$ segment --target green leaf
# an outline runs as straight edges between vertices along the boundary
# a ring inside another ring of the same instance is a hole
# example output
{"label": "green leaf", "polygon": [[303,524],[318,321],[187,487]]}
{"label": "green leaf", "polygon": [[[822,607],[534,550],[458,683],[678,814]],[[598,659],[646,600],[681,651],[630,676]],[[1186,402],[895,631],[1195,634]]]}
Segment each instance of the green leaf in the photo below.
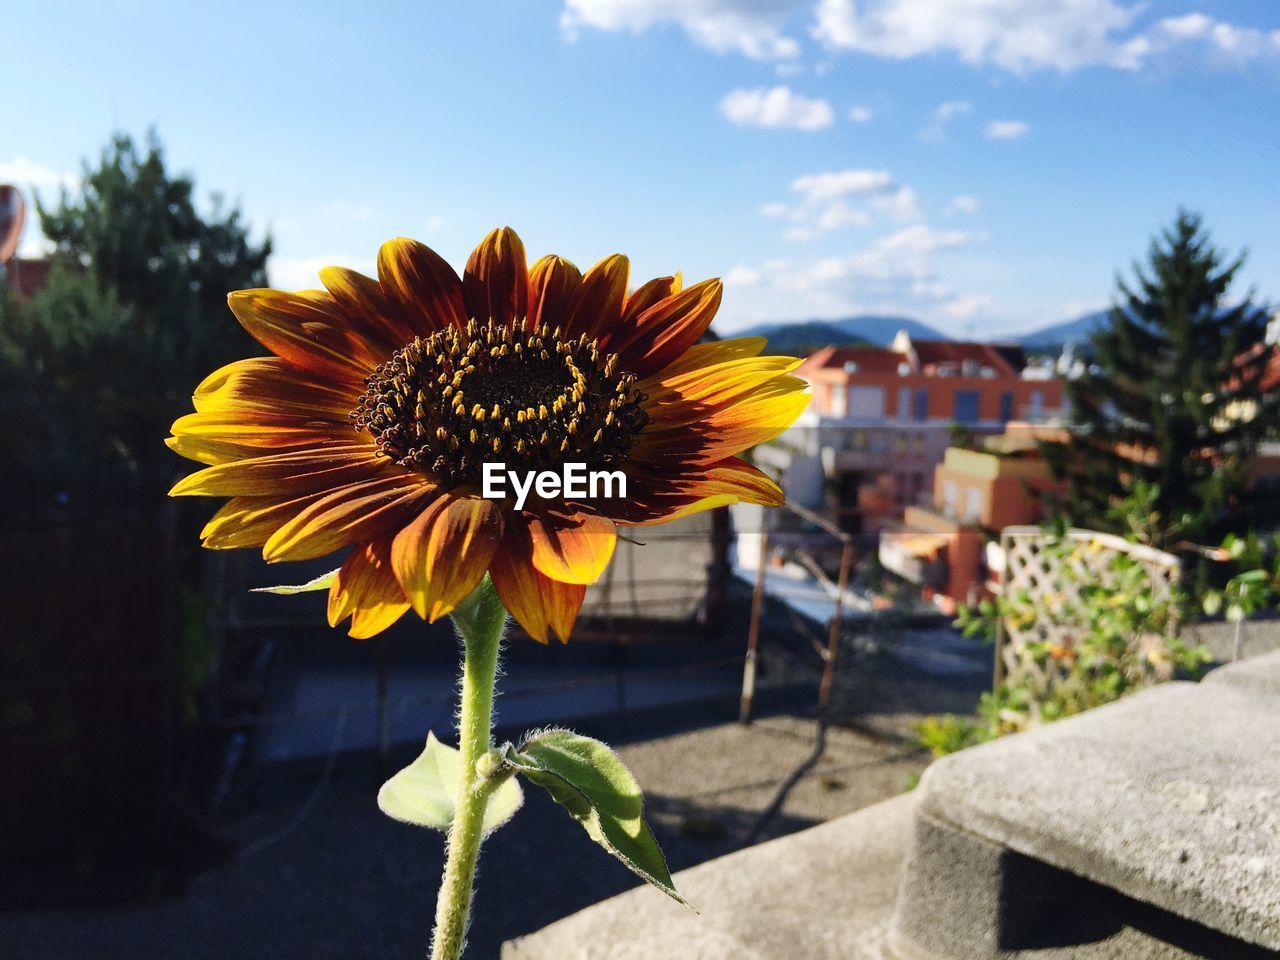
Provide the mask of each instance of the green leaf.
{"label": "green leaf", "polygon": [[665,859],[644,818],[644,800],[638,784],[617,755],[605,743],[562,729],[549,729],[531,736],[519,749],[509,746],[504,759],[533,782],[543,787],[580,822],[590,837],[639,876],[685,906],[690,906],[676,891]]}
{"label": "green leaf", "polygon": [[[380,808],[389,818],[446,832],[453,820],[461,764],[458,750],[442,743],[429,732],[424,750],[411,764],[391,777],[380,789],[377,800]],[[523,804],[523,793],[517,781],[511,778],[502,783],[489,798],[484,815],[484,834],[489,834],[508,821]]]}
{"label": "green leaf", "polygon": [[250,591],[280,595],[291,595],[314,591],[325,590],[329,589],[340,569],[338,568],[317,577],[301,585],[283,585],[267,587],[254,588]]}

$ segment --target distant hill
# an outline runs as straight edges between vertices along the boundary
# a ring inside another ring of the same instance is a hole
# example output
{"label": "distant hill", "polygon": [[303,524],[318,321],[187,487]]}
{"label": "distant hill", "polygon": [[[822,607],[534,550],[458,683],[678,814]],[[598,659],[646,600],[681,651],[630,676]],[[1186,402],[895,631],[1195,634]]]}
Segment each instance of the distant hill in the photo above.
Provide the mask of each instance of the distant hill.
{"label": "distant hill", "polygon": [[1080,343],[1087,339],[1090,333],[1107,322],[1110,310],[1100,310],[1085,314],[1075,319],[1062,322],[1018,336],[1015,341],[1025,348],[1041,350],[1052,350],[1059,349],[1069,342]]}
{"label": "distant hill", "polygon": [[865,345],[888,346],[899,330],[906,330],[914,339],[929,340],[950,340],[947,335],[919,321],[907,317],[872,315],[860,315],[836,320],[816,320],[761,324],[733,334],[737,336],[763,336],[769,339],[770,350],[794,353],[808,352],[826,345]]}

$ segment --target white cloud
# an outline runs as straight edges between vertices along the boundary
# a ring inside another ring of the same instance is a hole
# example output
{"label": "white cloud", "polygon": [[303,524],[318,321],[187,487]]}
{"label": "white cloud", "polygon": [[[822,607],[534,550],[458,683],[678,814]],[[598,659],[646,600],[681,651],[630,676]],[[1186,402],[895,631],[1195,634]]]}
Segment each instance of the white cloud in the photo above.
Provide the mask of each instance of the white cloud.
{"label": "white cloud", "polygon": [[753,287],[759,284],[761,277],[760,270],[744,265],[737,265],[726,274],[723,281],[726,287]]}
{"label": "white cloud", "polygon": [[677,24],[696,42],[717,52],[738,52],[754,59],[769,60],[792,59],[798,56],[800,48],[796,40],[784,34],[783,28],[787,20],[805,5],[802,0],[566,0],[560,19],[562,34],[570,41],[576,39],[583,27],[613,32],[624,31],[638,33],[663,23]]}
{"label": "white cloud", "polygon": [[1139,70],[1155,59],[1189,53],[1212,64],[1238,67],[1263,58],[1280,58],[1280,32],[1243,27],[1196,12],[1163,18],[1144,28],[1136,23],[1153,6],[1136,0],[819,0],[813,35],[828,47],[896,59],[948,53],[969,64],[995,66],[1021,75],[1045,69],[1064,73],[1095,65],[1128,70]]}
{"label": "white cloud", "polygon": [[795,204],[774,201],[763,205],[758,210],[766,217],[783,220],[791,224],[783,233],[783,239],[792,242],[806,242],[820,238],[830,232],[850,227],[869,227],[878,219],[907,224],[922,217],[918,196],[912,188],[898,183],[887,170],[855,169],[822,172],[796,177],[788,187],[800,197]]}
{"label": "white cloud", "polygon": [[989,139],[1007,141],[1017,140],[1025,136],[1030,130],[1029,124],[1023,121],[1011,120],[994,120],[987,123],[985,127],[985,136]]}
{"label": "white cloud", "polygon": [[789,189],[802,194],[811,204],[835,200],[853,195],[880,192],[893,186],[893,179],[887,171],[870,169],[849,169],[841,171],[823,172],[799,177],[792,181]]}
{"label": "white cloud", "polygon": [[957,116],[970,112],[972,108],[972,103],[968,101],[954,100],[943,102],[935,109],[934,116],[937,121],[946,122]]}
{"label": "white cloud", "polygon": [[1145,60],[1163,56],[1175,56],[1181,53],[1193,53],[1217,65],[1239,67],[1263,58],[1280,58],[1280,30],[1267,31],[1234,25],[1194,11],[1185,15],[1161,18],[1150,30],[1131,39],[1125,47],[1134,60]]}
{"label": "white cloud", "polygon": [[854,123],[866,123],[870,121],[874,118],[874,113],[872,109],[866,106],[858,105],[851,108],[848,113],[849,120]]}
{"label": "white cloud", "polygon": [[923,224],[918,224],[880,238],[874,245],[874,249],[884,252],[919,256],[956,248],[967,245],[978,239],[978,235],[961,230],[940,231]]}
{"label": "white cloud", "polygon": [[17,156],[11,161],[0,164],[0,183],[10,183],[23,188],[34,189],[52,188],[56,189],[64,187],[72,190],[79,182],[79,175],[55,170],[37,163],[24,156]]}
{"label": "white cloud", "polygon": [[268,272],[271,285],[277,289],[288,290],[317,289],[322,286],[319,279],[319,271],[323,268],[331,265],[348,267],[370,276],[376,275],[376,266],[372,260],[339,254],[297,258],[287,258],[273,257],[268,264]]}
{"label": "white cloud", "polygon": [[966,295],[958,295],[941,305],[942,312],[952,319],[962,321],[967,320],[992,304],[992,298],[986,295],[978,294],[968,294]]}
{"label": "white cloud", "polygon": [[788,319],[809,316],[844,316],[859,312],[906,313],[943,325],[954,325],[984,311],[992,302],[987,295],[973,291],[955,291],[938,274],[938,260],[955,251],[984,240],[982,234],[916,225],[886,234],[849,253],[812,259],[772,259],[757,266],[743,265],[731,272],[739,277],[727,297],[726,327],[754,320]]}
{"label": "white cloud", "polygon": [[429,232],[439,230],[448,224],[448,219],[441,215],[433,215],[428,218],[424,225],[425,230]]}
{"label": "white cloud", "polygon": [[981,201],[976,197],[969,195],[957,195],[951,199],[945,211],[948,215],[955,214],[976,214],[981,208]]}
{"label": "white cloud", "polygon": [[921,219],[922,213],[916,192],[908,186],[900,186],[890,192],[871,197],[868,201],[868,206],[896,222],[908,222]]}
{"label": "white cloud", "polygon": [[934,111],[930,123],[920,131],[919,138],[928,141],[940,141],[944,139],[946,127],[956,117],[969,113],[973,108],[972,102],[960,100],[952,100],[941,103]]}
{"label": "white cloud", "polygon": [[897,59],[947,52],[970,64],[991,64],[1020,74],[1045,68],[1066,71],[1093,64],[1120,65],[1121,55],[1116,35],[1130,26],[1139,8],[1109,0],[860,0],[819,0],[815,35],[828,46]]}
{"label": "white cloud", "polygon": [[771,128],[790,128],[813,132],[831,126],[834,120],[832,108],[825,100],[807,98],[795,93],[784,85],[771,88],[734,89],[721,101],[720,108],[724,116],[738,125]]}

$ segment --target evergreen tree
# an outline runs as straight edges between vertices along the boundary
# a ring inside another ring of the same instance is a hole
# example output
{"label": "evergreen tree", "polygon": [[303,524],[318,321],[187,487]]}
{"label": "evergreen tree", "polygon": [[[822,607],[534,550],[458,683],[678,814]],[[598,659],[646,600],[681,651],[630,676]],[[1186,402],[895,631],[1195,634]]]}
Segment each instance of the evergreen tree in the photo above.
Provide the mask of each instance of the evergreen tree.
{"label": "evergreen tree", "polygon": [[1044,445],[1045,456],[1065,488],[1062,510],[1074,524],[1124,533],[1114,506],[1141,494],[1153,520],[1148,537],[1158,546],[1168,547],[1188,538],[1213,542],[1226,532],[1271,524],[1275,510],[1267,498],[1250,494],[1247,468],[1261,441],[1276,434],[1280,421],[1280,396],[1263,391],[1264,378],[1276,349],[1267,342],[1268,310],[1253,304],[1251,294],[1233,302],[1227,294],[1244,261],[1243,255],[1228,260],[1210,241],[1197,215],[1181,210],[1172,226],[1152,241],[1145,266],[1135,264],[1133,281],[1117,280],[1118,296],[1107,323],[1091,335],[1087,371],[1066,385],[1072,422],[1068,440]]}
{"label": "evergreen tree", "polygon": [[207,213],[197,209],[192,178],[170,173],[154,134],[142,149],[129,136],[116,135],[93,166],[86,165],[81,186],[73,193],[64,190],[52,208],[36,202],[42,229],[55,246],[55,270],[46,289],[26,303],[5,305],[8,318],[0,331],[0,409],[14,411],[30,407],[24,422],[39,419],[41,429],[24,433],[24,446],[12,452],[2,473],[10,490],[29,494],[32,504],[89,513],[105,504],[159,505],[168,484],[182,467],[162,443],[172,421],[189,410],[190,389],[210,371],[238,357],[261,352],[226,309],[227,291],[265,285],[270,241],[253,244],[238,209],[227,210],[216,194]]}

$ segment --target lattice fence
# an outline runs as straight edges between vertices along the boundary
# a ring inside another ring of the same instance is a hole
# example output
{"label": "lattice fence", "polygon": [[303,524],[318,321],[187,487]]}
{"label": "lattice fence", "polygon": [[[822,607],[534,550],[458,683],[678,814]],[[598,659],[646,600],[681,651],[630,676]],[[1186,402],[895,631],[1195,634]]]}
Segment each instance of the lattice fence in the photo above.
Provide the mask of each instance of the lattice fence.
{"label": "lattice fence", "polygon": [[1121,555],[1140,564],[1151,578],[1153,603],[1169,601],[1181,575],[1181,563],[1174,555],[1106,533],[1074,528],[1059,536],[1034,526],[1005,527],[1000,538],[1005,564],[1002,589],[1005,596],[1025,599],[1018,606],[1029,614],[1017,617],[1002,616],[998,622],[995,655],[995,686],[1014,681],[1047,690],[1058,675],[1053,665],[1027,655],[1029,645],[1052,644],[1071,650],[1076,635],[1089,624],[1080,623],[1081,588],[1090,584],[1115,585],[1115,559]]}

